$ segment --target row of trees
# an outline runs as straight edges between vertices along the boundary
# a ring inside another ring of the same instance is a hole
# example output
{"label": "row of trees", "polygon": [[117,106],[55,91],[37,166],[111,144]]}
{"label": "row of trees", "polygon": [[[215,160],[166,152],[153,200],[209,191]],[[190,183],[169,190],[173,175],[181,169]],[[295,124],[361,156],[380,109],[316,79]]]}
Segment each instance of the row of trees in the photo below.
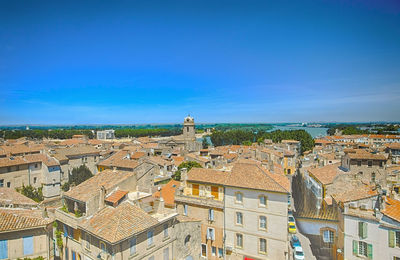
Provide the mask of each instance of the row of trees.
{"label": "row of trees", "polygon": [[260,131],[256,132],[240,130],[229,130],[227,131],[214,131],[211,135],[211,140],[214,146],[233,145],[250,145],[254,142],[262,142],[266,139],[270,139],[274,142],[280,142],[283,140],[288,140],[288,139],[300,141],[301,143],[301,152],[305,151],[310,150],[314,147],[314,141],[312,137],[309,133],[304,130],[291,130],[283,131],[279,130],[268,132]]}
{"label": "row of trees", "polygon": [[328,135],[335,135],[337,129],[343,135],[350,135],[369,134],[390,134],[397,133],[397,132],[399,128],[398,127],[393,125],[381,126],[374,126],[374,128],[362,129],[358,126],[340,125],[341,126],[336,126],[332,127],[327,130]]}
{"label": "row of trees", "polygon": [[22,137],[26,137],[32,139],[41,139],[45,138],[56,139],[68,139],[72,138],[73,135],[84,135],[88,136],[91,140],[94,136],[93,132],[90,130],[74,130],[70,129],[58,130],[49,130],[39,129],[35,129],[33,130],[3,130],[2,136],[6,139],[17,139]]}
{"label": "row of trees", "polygon": [[182,134],[182,129],[180,128],[160,129],[134,129],[130,128],[128,129],[119,129],[115,130],[115,136],[116,138],[127,137],[135,137],[154,136],[171,136],[178,135]]}

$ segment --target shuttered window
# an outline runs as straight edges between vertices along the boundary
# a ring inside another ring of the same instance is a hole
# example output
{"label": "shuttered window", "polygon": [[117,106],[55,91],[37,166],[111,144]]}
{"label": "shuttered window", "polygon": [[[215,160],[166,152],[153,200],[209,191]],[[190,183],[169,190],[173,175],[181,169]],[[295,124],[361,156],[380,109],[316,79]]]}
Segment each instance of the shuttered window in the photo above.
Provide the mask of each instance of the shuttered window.
{"label": "shuttered window", "polygon": [[197,184],[193,184],[192,187],[192,195],[195,196],[199,196],[199,185]]}
{"label": "shuttered window", "polygon": [[23,237],[23,251],[24,255],[32,255],[33,253],[33,236],[26,236],[28,237]]}
{"label": "shuttered window", "polygon": [[367,238],[367,223],[365,222],[359,222],[359,236],[362,240],[363,239]]}
{"label": "shuttered window", "polygon": [[8,241],[6,240],[0,240],[0,259],[8,259]]}
{"label": "shuttered window", "polygon": [[218,200],[219,198],[219,194],[218,187],[214,186],[211,186],[211,193],[213,197],[214,195],[214,198]]}

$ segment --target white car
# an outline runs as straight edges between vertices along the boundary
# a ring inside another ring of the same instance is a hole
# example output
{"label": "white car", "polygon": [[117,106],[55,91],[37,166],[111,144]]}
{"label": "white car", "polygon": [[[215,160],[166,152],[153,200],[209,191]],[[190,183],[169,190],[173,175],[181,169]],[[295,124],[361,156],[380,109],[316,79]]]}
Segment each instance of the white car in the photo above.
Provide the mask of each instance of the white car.
{"label": "white car", "polygon": [[294,248],[293,256],[294,260],[303,260],[305,259],[304,254],[304,252],[301,246],[298,246]]}

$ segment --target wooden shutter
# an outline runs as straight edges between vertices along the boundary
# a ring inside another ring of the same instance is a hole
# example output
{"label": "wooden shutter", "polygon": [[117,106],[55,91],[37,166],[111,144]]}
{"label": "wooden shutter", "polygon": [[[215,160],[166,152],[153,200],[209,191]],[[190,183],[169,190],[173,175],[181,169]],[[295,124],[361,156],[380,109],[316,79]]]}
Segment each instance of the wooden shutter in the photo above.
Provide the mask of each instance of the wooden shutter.
{"label": "wooden shutter", "polygon": [[367,254],[369,259],[373,259],[373,246],[372,244],[368,244],[367,247]]}
{"label": "wooden shutter", "polygon": [[356,255],[358,254],[358,245],[357,241],[353,240],[353,254]]}
{"label": "wooden shutter", "polygon": [[199,196],[199,185],[197,184],[193,184],[192,187],[192,195],[197,196]]}
{"label": "wooden shutter", "polygon": [[23,251],[24,255],[29,255],[33,254],[34,250],[32,249],[34,248],[33,243],[33,236],[26,236],[28,237],[23,237]]}
{"label": "wooden shutter", "polygon": [[388,233],[389,237],[388,241],[389,239],[389,247],[394,248],[395,246],[395,232],[393,230],[389,230]]}
{"label": "wooden shutter", "polygon": [[212,186],[211,189],[211,193],[214,197],[215,199],[219,199],[219,194],[218,187],[214,186]]}
{"label": "wooden shutter", "polygon": [[360,238],[363,238],[363,222],[358,222],[358,234]]}
{"label": "wooden shutter", "polygon": [[8,240],[0,240],[0,259],[8,259]]}
{"label": "wooden shutter", "polygon": [[368,223],[364,222],[362,222],[363,224],[363,233],[362,231],[363,235],[363,237],[361,238],[364,238],[362,239],[367,238],[368,232],[367,226],[368,228]]}

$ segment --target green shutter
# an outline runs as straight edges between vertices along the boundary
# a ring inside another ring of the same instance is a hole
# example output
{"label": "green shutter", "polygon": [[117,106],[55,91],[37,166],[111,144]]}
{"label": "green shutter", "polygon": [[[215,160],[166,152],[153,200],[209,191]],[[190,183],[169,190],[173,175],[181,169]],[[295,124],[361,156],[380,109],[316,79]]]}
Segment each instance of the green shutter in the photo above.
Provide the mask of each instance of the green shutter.
{"label": "green shutter", "polygon": [[358,245],[357,241],[353,240],[353,254],[356,255],[357,255],[358,251]]}
{"label": "green shutter", "polygon": [[372,244],[368,244],[367,249],[367,254],[369,259],[373,259],[373,248]]}
{"label": "green shutter", "polygon": [[363,239],[367,238],[368,234],[368,230],[367,229],[368,223],[364,222],[363,223],[363,238],[362,236]]}
{"label": "green shutter", "polygon": [[391,230],[388,230],[389,240],[389,247],[394,248],[395,246],[395,232]]}
{"label": "green shutter", "polygon": [[359,222],[358,225],[358,233],[360,238],[363,238],[363,222]]}

